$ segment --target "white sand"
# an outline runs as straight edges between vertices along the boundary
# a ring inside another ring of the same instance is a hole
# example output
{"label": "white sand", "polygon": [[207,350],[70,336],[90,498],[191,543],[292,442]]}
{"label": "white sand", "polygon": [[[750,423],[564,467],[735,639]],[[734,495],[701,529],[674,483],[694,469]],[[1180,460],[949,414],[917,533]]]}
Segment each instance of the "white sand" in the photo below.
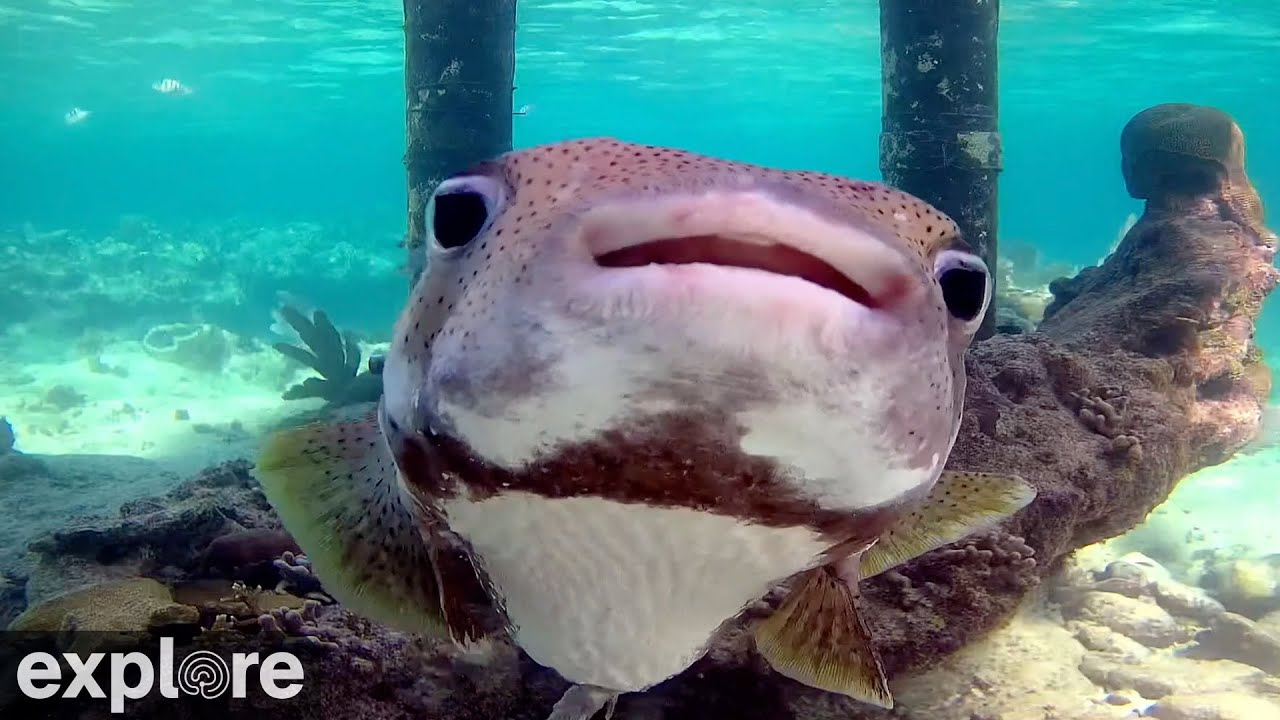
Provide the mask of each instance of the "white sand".
{"label": "white sand", "polygon": [[[96,356],[104,366],[125,370],[125,376],[93,369],[88,358],[11,366],[0,370],[0,414],[6,415],[13,426],[20,452],[46,454],[122,454],[154,459],[185,475],[213,463],[240,457],[251,458],[264,432],[277,422],[322,405],[319,399],[285,401],[280,398],[285,388],[315,373],[289,360],[269,347],[235,351],[221,372],[203,372],[149,356],[137,340],[111,343]],[[49,389],[65,385],[85,398],[71,407],[58,408],[49,402]]]}

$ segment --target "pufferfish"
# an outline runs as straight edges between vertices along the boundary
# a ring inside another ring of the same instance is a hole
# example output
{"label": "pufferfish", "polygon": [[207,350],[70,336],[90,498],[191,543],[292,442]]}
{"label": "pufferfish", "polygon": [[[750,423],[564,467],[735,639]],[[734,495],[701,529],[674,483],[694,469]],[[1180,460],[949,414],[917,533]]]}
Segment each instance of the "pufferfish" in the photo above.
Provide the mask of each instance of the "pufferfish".
{"label": "pufferfish", "polygon": [[[786,580],[791,588],[774,614],[752,627],[757,649],[777,672],[809,685],[890,708],[888,683],[858,607],[858,581],[1000,521],[1030,503],[1035,491],[1017,477],[943,471],[960,426],[965,383],[964,355],[989,305],[992,285],[986,264],[966,246],[954,222],[924,201],[884,185],[814,172],[785,171],[611,139],[582,139],[509,152],[442,181],[428,204],[427,264],[395,326],[378,407],[363,418],[286,430],[268,440],[256,469],[264,491],[332,594],[352,610],[399,629],[444,635],[463,645],[500,633],[572,684],[550,715],[555,720],[583,720],[688,669],[746,609]],[[486,629],[467,603],[478,594],[501,618],[500,628]]]}

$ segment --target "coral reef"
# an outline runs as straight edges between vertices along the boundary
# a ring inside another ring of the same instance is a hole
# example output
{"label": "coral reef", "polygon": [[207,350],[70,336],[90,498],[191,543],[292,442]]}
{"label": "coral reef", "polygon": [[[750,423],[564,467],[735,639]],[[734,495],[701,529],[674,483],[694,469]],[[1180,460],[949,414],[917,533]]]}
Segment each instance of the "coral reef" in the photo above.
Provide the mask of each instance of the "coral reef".
{"label": "coral reef", "polygon": [[[1105,546],[1095,546],[1063,564],[1003,625],[927,670],[897,678],[892,685],[901,708],[893,712],[849,709],[837,696],[813,693],[793,684],[759,683],[760,663],[732,669],[721,654],[703,663],[700,674],[666,684],[651,694],[624,698],[615,717],[627,720],[727,717],[761,720],[777,717],[825,719],[1053,718],[1057,720],[1097,720],[1144,717],[1176,717],[1266,720],[1280,716],[1280,612],[1254,621],[1228,612],[1201,591],[1174,580],[1170,572],[1149,558],[1134,553],[1119,558]],[[114,621],[121,628],[164,627],[164,633],[188,638],[178,646],[177,659],[199,650],[218,652],[287,649],[302,656],[309,684],[296,703],[278,703],[253,695],[236,712],[270,711],[273,717],[413,717],[542,719],[562,688],[552,675],[501,644],[468,653],[382,628],[335,606],[235,581],[191,578],[176,582],[172,594],[157,583],[135,580],[108,582],[45,601],[28,616],[57,616],[64,630],[66,613],[47,610],[68,605],[66,597],[86,598],[110,588],[132,588],[130,601],[111,613],[126,615]],[[184,486],[189,494],[220,491],[241,498],[236,468],[224,468],[222,475],[208,474]],[[989,561],[994,550],[974,544],[942,551],[954,562]],[[157,718],[173,712],[173,704],[152,698],[130,706],[130,717]]]}
{"label": "coral reef", "polygon": [[225,331],[206,323],[168,323],[152,327],[143,337],[142,346],[149,356],[199,372],[216,373],[223,369],[231,353],[231,342]]}
{"label": "coral reef", "polygon": [[[126,216],[106,234],[75,230],[40,232],[28,227],[0,230],[0,300],[13,331],[18,325],[39,325],[42,334],[73,335],[81,330],[140,334],[153,325],[181,320],[194,322],[215,321],[230,329],[247,330],[260,325],[278,290],[305,288],[317,297],[373,297],[392,306],[403,293],[403,281],[396,281],[396,270],[402,262],[398,228],[381,229],[365,224],[338,225],[298,222],[268,227],[247,222],[161,225],[144,218]],[[190,316],[175,317],[175,305]],[[367,320],[382,322],[385,311]]]}
{"label": "coral reef", "polygon": [[[1038,331],[982,340],[970,350],[965,414],[950,468],[1020,474],[1039,489],[1036,501],[1004,526],[924,556],[863,583],[863,609],[903,709],[888,713],[780,678],[754,654],[742,626],[734,626],[691,671],[644,694],[621,699],[618,718],[781,720],[1053,717],[1068,720],[1132,717],[1276,718],[1271,615],[1253,619],[1230,611],[1222,601],[1179,583],[1151,560],[1132,556],[1087,567],[1066,560],[1072,552],[1133,528],[1189,473],[1228,457],[1258,432],[1267,374],[1250,336],[1261,302],[1277,283],[1273,238],[1248,217],[1222,209],[1236,202],[1238,177],[1223,171],[1216,185],[1163,184],[1148,196],[1147,211],[1103,264],[1059,283]],[[296,704],[254,705],[278,718],[328,716],[543,719],[565,683],[503,643],[470,654],[381,628],[337,606],[306,605],[269,610],[244,598],[248,588],[276,586],[237,578],[241,605],[220,614],[182,652],[225,644],[296,642],[315,651],[305,660],[312,683]],[[33,603],[62,589],[68,578],[149,576],[182,586],[202,580],[201,554],[227,533],[281,528],[241,464],[210,471],[160,499],[134,502],[116,519],[87,522],[34,542],[26,596]],[[271,563],[280,589],[301,600],[309,574],[304,560],[290,553]],[[1049,589],[1066,617],[1058,618],[1027,597]],[[155,718],[168,711],[164,703],[140,701],[130,715]],[[748,613],[748,620],[770,612],[786,589],[781,587]],[[1126,173],[1145,173],[1148,161],[1126,154]],[[1166,163],[1159,173],[1204,172],[1201,160],[1191,168]],[[338,369],[337,350],[316,363]],[[340,373],[355,375],[344,348]],[[1207,657],[1191,658],[1181,651],[1194,647]]]}
{"label": "coral reef", "polygon": [[1039,249],[1030,243],[1001,243],[1001,253],[995,269],[996,279],[996,297],[993,303],[997,315],[996,322],[996,331],[1005,334],[1018,334],[1026,332],[1033,332],[1043,317],[1045,309],[1053,297],[1048,290],[1049,284],[1056,278],[1074,273],[1075,269],[1066,263],[1046,263]]}
{"label": "coral reef", "polygon": [[223,628],[256,631],[268,629],[281,629],[293,635],[312,635],[321,601],[306,599],[290,593],[253,586],[241,581],[223,582],[195,580],[178,585],[174,592],[176,600],[198,610],[201,626],[209,628]]}
{"label": "coral reef", "polygon": [[155,628],[173,624],[189,624],[197,621],[198,613],[194,608],[175,602],[169,588],[164,584],[149,578],[134,577],[84,587],[56,595],[28,608],[8,625],[8,631],[59,633],[68,651],[84,653],[99,650],[103,632],[126,634],[123,638],[110,638],[116,642],[129,643],[132,639],[126,636],[131,633],[143,633]]}
{"label": "coral reef", "polygon": [[[1144,214],[1105,263],[1050,286],[1055,295],[1040,330],[1065,346],[1120,351],[1162,360],[1173,373],[1172,384],[1195,390],[1197,398],[1193,408],[1197,437],[1191,441],[1207,462],[1219,462],[1258,432],[1260,403],[1270,393],[1270,375],[1253,340],[1254,326],[1261,305],[1276,283],[1277,272],[1272,263],[1277,237],[1261,225],[1261,209],[1240,186],[1243,160],[1232,156],[1229,163],[1209,163],[1198,155],[1150,151],[1150,147],[1178,147],[1190,143],[1185,125],[1144,122],[1146,110],[1126,126],[1124,168],[1130,189],[1148,201]],[[1205,133],[1210,137],[1218,130],[1216,120]],[[1147,166],[1143,158],[1159,163],[1158,169]],[[1217,118],[1221,113],[1186,113]]]}
{"label": "coral reef", "polygon": [[[992,553],[944,558],[950,550],[937,551],[867,584],[867,618],[891,674],[920,670],[997,626],[1013,611],[1025,593],[1074,549],[1120,534],[1140,522],[1189,473],[1227,457],[1258,433],[1263,396],[1257,389],[1266,375],[1250,333],[1262,301],[1277,283],[1273,238],[1219,211],[1228,190],[1224,183],[1193,200],[1150,199],[1144,216],[1103,264],[1055,287],[1055,296],[1037,333],[998,336],[975,345],[970,352],[965,418],[949,467],[1021,474],[1038,487],[1038,499],[985,541]],[[1023,544],[1034,551],[1035,565],[1024,562]],[[845,713],[852,718],[862,711],[851,705]]]}

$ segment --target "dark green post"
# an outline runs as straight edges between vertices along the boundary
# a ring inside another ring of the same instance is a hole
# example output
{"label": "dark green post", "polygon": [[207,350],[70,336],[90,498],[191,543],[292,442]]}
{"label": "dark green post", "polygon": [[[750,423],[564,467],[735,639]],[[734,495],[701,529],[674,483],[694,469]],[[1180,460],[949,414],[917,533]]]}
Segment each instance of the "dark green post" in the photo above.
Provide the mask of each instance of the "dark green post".
{"label": "dark green post", "polygon": [[424,211],[433,190],[442,179],[476,162],[512,149],[512,105],[515,57],[516,0],[404,0],[407,146],[404,158],[408,184],[408,228],[405,242],[412,282],[420,275],[425,258],[420,249],[426,238]]}
{"label": "dark green post", "polygon": [[[998,126],[998,32],[999,0],[880,0],[883,105],[880,165],[885,182],[935,205],[958,223],[971,247],[985,259],[995,277],[997,253],[997,179],[1003,161]],[[989,337],[994,331],[995,309],[993,304],[977,337]]]}

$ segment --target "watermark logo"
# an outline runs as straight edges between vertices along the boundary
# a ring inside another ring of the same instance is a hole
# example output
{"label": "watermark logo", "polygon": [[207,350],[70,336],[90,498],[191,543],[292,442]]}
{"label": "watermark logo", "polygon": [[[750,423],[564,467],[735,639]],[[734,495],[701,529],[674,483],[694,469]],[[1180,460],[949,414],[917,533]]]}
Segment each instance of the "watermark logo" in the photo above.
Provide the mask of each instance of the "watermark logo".
{"label": "watermark logo", "polygon": [[[91,653],[84,657],[74,653],[62,653],[62,658],[71,673],[69,680],[57,657],[47,652],[34,652],[23,657],[18,666],[17,681],[21,692],[29,698],[41,700],[58,696],[70,700],[85,694],[92,698],[109,700],[111,714],[124,713],[125,701],[144,698],[158,687],[161,696],[171,699],[188,696],[214,700],[230,691],[232,698],[245,699],[251,674],[256,674],[257,684],[269,698],[284,700],[296,696],[303,687],[304,671],[300,660],[290,652],[274,652],[260,659],[258,653],[232,653],[230,664],[219,655],[205,650],[195,651],[184,657],[174,672],[173,638],[160,638],[158,669],[149,656],[140,652]],[[106,690],[95,676],[104,660],[108,661],[108,681]]]}

